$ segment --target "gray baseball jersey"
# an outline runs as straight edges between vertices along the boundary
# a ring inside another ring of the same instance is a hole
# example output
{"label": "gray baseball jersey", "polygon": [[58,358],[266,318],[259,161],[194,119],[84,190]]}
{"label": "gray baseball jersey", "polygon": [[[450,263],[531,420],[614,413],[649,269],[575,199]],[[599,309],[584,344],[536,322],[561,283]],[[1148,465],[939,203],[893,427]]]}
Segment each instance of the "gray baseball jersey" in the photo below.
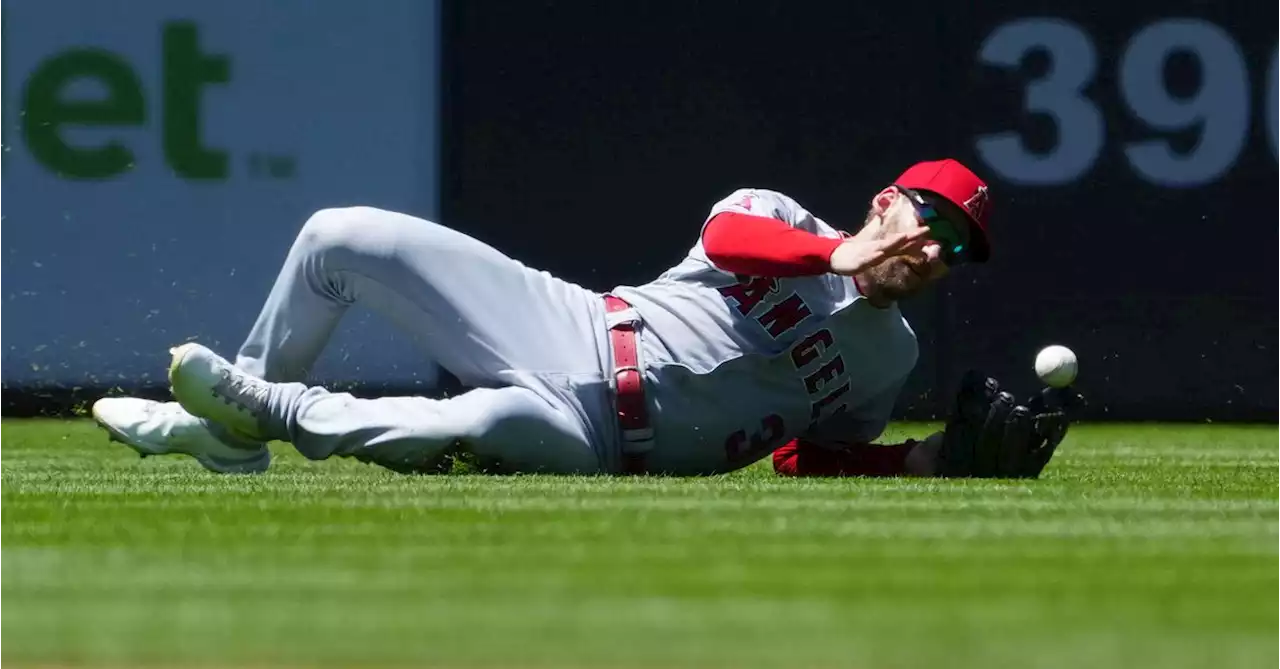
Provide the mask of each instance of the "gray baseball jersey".
{"label": "gray baseball jersey", "polygon": [[[896,306],[880,309],[867,302],[850,278],[831,274],[791,278],[737,276],[719,269],[708,258],[699,239],[681,263],[646,285],[617,288],[614,293],[634,305],[643,320],[641,341],[656,444],[648,462],[651,468],[685,473],[729,471],[750,464],[795,437],[802,436],[824,443],[873,440],[882,433],[899,392],[918,355],[916,336]],[[784,194],[762,189],[740,189],[713,206],[707,220],[724,211],[771,217],[820,236],[838,239],[841,234]]]}

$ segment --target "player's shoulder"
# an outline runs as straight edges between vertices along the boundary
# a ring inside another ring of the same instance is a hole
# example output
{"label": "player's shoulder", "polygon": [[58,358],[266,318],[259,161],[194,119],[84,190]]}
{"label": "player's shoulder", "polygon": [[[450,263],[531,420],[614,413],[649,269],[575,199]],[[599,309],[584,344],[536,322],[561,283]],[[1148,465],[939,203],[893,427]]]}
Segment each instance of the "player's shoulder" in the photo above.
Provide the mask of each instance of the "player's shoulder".
{"label": "player's shoulder", "polygon": [[753,186],[744,186],[736,189],[729,193],[724,200],[730,200],[746,198],[753,199],[765,199],[796,203],[795,199],[780,191],[765,187]]}
{"label": "player's shoulder", "polygon": [[779,191],[761,187],[740,187],[719,201],[712,209],[712,214],[731,211],[779,218],[790,221],[806,210],[795,199]]}

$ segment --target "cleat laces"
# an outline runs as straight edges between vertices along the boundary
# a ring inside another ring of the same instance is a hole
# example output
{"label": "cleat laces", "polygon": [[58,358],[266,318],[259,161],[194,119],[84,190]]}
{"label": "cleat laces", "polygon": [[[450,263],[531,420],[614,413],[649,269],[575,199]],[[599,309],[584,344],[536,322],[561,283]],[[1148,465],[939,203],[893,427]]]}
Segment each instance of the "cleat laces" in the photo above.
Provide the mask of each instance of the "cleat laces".
{"label": "cleat laces", "polygon": [[267,384],[242,373],[224,369],[221,373],[221,380],[212,388],[212,394],[227,404],[246,412],[255,417],[265,412],[268,400],[269,390]]}

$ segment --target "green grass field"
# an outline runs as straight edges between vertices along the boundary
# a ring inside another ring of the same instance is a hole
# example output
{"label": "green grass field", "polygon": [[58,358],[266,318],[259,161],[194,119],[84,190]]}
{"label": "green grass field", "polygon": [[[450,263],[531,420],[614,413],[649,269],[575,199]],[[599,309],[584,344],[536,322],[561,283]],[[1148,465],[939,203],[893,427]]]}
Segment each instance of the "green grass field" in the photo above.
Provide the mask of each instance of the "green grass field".
{"label": "green grass field", "polygon": [[[351,461],[307,462],[281,446],[272,472],[260,477],[218,477],[179,457],[140,459],[83,421],[4,421],[3,429],[3,661],[6,666],[407,667],[443,666],[630,667],[1277,667],[1277,427],[1079,426],[1041,481],[785,480],[762,465],[727,477],[682,480],[479,476],[404,477]],[[921,433],[926,426],[897,425],[893,437]]]}

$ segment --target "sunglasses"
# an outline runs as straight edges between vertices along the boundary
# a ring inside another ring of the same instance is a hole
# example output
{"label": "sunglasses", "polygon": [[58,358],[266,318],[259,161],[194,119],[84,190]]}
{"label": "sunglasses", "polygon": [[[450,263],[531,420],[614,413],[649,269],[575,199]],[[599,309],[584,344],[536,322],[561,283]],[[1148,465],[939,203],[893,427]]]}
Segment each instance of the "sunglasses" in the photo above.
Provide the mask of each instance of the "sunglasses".
{"label": "sunglasses", "polygon": [[920,192],[896,186],[895,189],[902,193],[912,205],[920,219],[930,230],[930,238],[939,243],[942,250],[942,259],[949,266],[961,264],[967,260],[969,247],[968,230],[967,225],[958,225],[941,213],[935,205],[929,202]]}

